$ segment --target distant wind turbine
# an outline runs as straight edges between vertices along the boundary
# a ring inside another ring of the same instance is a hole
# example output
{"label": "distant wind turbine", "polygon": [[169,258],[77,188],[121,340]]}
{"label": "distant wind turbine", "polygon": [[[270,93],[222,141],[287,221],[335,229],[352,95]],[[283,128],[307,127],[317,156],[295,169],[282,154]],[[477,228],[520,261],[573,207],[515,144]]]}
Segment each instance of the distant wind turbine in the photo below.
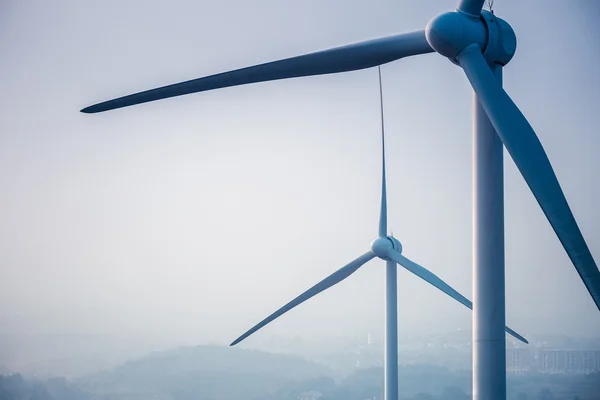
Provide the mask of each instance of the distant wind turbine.
{"label": "distant wind turbine", "polygon": [[[385,333],[385,346],[384,381],[385,399],[398,399],[398,338],[397,329],[398,325],[397,314],[397,263],[403,267],[472,310],[472,302],[466,298],[430,271],[402,255],[402,246],[396,238],[387,235],[387,204],[386,181],[384,118],[381,73],[378,68],[379,76],[380,103],[381,111],[382,169],[381,202],[378,237],[371,244],[371,249],[321,281],[276,311],[243,334],[230,344],[234,346],[277,318],[309,299],[347,278],[367,262],[376,257],[387,262],[386,272]],[[528,343],[526,339],[511,329],[506,327],[507,332],[524,343]]]}
{"label": "distant wind turbine", "polygon": [[[483,9],[484,0],[459,0],[456,11],[446,12],[431,19],[425,30],[395,35],[231,71],[158,88],[107,101],[82,109],[83,113],[95,113],[181,95],[246,84],[298,77],[345,72],[373,67],[403,58],[436,52],[462,68],[475,93],[473,104],[473,139],[474,143],[473,162],[473,293],[475,306],[473,316],[473,400],[506,400],[505,284],[503,149],[504,145],[532,192],[574,266],[595,304],[600,310],[600,272],[575,219],[545,151],[532,127],[502,86],[502,70],[514,56],[517,44],[515,32],[506,21]],[[366,255],[356,261],[367,262]],[[385,238],[377,243],[385,244]]]}

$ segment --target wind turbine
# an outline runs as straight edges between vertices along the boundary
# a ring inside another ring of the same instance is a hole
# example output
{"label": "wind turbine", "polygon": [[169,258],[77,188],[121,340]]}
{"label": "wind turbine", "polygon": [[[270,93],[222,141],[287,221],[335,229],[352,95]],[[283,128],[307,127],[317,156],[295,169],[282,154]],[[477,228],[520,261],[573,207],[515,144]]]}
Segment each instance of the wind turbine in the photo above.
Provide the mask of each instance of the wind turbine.
{"label": "wind turbine", "polygon": [[[379,80],[379,95],[381,111],[381,207],[379,217],[379,236],[371,242],[371,249],[324,279],[255,325],[231,343],[233,347],[266,325],[300,304],[346,279],[369,261],[376,257],[386,262],[385,289],[385,319],[384,368],[384,400],[398,400],[398,287],[397,268],[398,264],[470,309],[473,310],[473,303],[442,280],[432,272],[402,255],[402,244],[392,235],[387,235],[387,190],[385,168],[385,134],[383,114],[383,91],[381,83],[381,70],[378,66]],[[505,331],[524,343],[529,343],[525,338],[506,326]]]}
{"label": "wind turbine", "polygon": [[[360,256],[307,290],[254,326],[231,343],[234,346],[277,318],[309,299],[337,284],[348,277],[369,261],[376,257],[386,262],[385,305],[384,382],[384,400],[398,400],[398,336],[397,329],[398,325],[397,312],[397,268],[398,264],[448,295],[472,310],[473,306],[471,301],[466,298],[433,273],[402,255],[402,244],[394,237],[387,234],[387,200],[385,154],[385,143],[383,101],[380,67],[378,68],[381,112],[382,170],[381,201],[378,237],[371,242],[370,250]],[[525,343],[529,343],[526,339],[511,329],[506,327],[506,332]]]}
{"label": "wind turbine", "polygon": [[251,83],[298,77],[351,71],[377,66],[406,57],[436,52],[462,68],[475,93],[473,101],[474,123],[473,133],[474,149],[473,157],[474,225],[473,289],[474,301],[473,326],[473,399],[497,400],[506,398],[506,370],[504,329],[505,321],[503,150],[504,145],[530,188],[596,305],[600,310],[600,272],[578,226],[546,154],[537,136],[527,120],[502,87],[502,69],[514,56],[516,49],[516,37],[511,25],[482,8],[485,0],[459,0],[456,10],[440,14],[429,22],[424,30],[381,38],[205,77],[122,97],[85,108],[81,112],[94,113],[176,96]]}

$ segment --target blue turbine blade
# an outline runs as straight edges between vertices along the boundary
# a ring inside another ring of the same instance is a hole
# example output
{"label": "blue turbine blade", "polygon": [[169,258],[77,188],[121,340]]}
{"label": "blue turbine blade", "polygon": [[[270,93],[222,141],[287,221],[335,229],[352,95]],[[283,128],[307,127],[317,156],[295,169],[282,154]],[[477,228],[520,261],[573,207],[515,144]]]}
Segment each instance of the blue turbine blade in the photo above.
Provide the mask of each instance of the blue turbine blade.
{"label": "blue turbine blade", "polygon": [[87,107],[80,111],[84,113],[96,113],[153,101],[178,96],[221,88],[268,81],[299,77],[344,72],[372,67],[390,62],[405,57],[434,52],[426,40],[425,31],[416,31],[367,41],[295,57],[235,70],[154,89],[118,98]]}
{"label": "blue turbine blade", "polygon": [[485,0],[459,0],[458,7],[457,5],[457,10],[461,11],[467,14],[474,16],[479,16],[483,7]]}
{"label": "blue turbine blade", "polygon": [[[396,251],[392,250],[387,255],[393,260],[406,269],[432,285],[446,294],[472,310],[473,306],[472,302],[465,297],[433,273],[425,268],[405,257]],[[508,327],[505,327],[506,332],[524,343],[529,343],[524,337]]]}
{"label": "blue turbine blade", "polygon": [[373,253],[369,251],[335,272],[312,287],[288,303],[260,322],[231,343],[230,346],[234,346],[255,332],[285,313],[302,303],[345,279],[358,270],[363,265],[375,257]]}
{"label": "blue turbine blade", "polygon": [[458,60],[478,97],[480,102],[501,140],[514,161],[563,246],[596,305],[600,310],[600,272],[585,241],[547,156],[537,136],[528,121],[498,82],[477,46],[466,48],[459,56]]}
{"label": "blue turbine blade", "polygon": [[379,237],[387,237],[387,199],[386,176],[385,149],[385,139],[384,120],[383,97],[382,88],[381,73],[381,69],[378,67],[379,85],[380,96],[381,126],[382,154],[382,184],[380,217],[379,226]]}

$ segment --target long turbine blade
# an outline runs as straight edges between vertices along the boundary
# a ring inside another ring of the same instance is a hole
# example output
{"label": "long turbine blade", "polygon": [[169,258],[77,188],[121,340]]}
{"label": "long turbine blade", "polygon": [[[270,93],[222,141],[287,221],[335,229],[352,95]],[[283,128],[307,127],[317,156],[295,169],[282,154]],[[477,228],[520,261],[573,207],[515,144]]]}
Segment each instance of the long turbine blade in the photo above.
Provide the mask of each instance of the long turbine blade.
{"label": "long turbine blade", "polygon": [[457,10],[461,11],[472,16],[479,17],[484,4],[485,0],[459,0]]}
{"label": "long turbine blade", "polygon": [[[387,256],[406,269],[432,285],[443,292],[467,307],[472,310],[473,308],[472,302],[465,297],[433,273],[425,268],[405,257],[396,251],[391,250]],[[508,327],[505,327],[506,332],[524,343],[529,343],[524,337]]]}
{"label": "long turbine blade", "polygon": [[379,227],[379,237],[387,237],[387,201],[386,178],[385,151],[385,143],[384,120],[383,99],[382,90],[381,69],[379,66],[378,69],[380,98],[381,122],[381,129],[382,151],[382,182],[381,205]]}
{"label": "long turbine blade", "polygon": [[327,74],[363,69],[387,63],[405,57],[434,52],[426,40],[425,31],[416,31],[367,41],[345,46],[240,69],[158,88],[114,99],[84,108],[80,112],[89,113],[95,113],[177,96],[234,86],[259,82],[307,76]]}
{"label": "long turbine blade", "polygon": [[318,283],[288,303],[260,322],[231,343],[230,346],[234,346],[252,334],[277,318],[283,314],[316,295],[331,287],[345,279],[358,270],[363,265],[375,257],[375,256],[370,250],[368,252],[362,255]]}
{"label": "long turbine blade", "polygon": [[600,310],[600,272],[580,230],[542,145],[530,124],[496,79],[478,47],[468,47],[459,55],[458,60],[496,131],[518,168],[554,230],[596,305]]}

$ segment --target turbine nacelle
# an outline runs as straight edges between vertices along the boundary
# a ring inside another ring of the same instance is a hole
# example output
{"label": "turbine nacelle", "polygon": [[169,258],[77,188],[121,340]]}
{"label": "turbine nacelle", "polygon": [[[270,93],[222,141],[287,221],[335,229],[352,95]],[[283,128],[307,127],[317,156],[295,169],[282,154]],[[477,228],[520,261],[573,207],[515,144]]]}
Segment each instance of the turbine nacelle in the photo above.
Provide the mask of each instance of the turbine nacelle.
{"label": "turbine nacelle", "polygon": [[371,242],[371,251],[378,257],[384,260],[389,260],[389,251],[393,250],[399,253],[402,253],[402,247],[401,243],[397,239],[392,236],[388,236],[386,237],[380,237],[376,239]]}
{"label": "turbine nacelle", "polygon": [[475,17],[460,11],[453,11],[441,14],[433,18],[426,27],[426,38],[431,47],[438,53],[448,58],[454,63],[458,65],[457,58],[468,46],[477,45],[481,50],[488,63],[497,63],[505,66],[514,56],[516,49],[516,37],[511,25],[487,11],[482,11],[480,16]]}

